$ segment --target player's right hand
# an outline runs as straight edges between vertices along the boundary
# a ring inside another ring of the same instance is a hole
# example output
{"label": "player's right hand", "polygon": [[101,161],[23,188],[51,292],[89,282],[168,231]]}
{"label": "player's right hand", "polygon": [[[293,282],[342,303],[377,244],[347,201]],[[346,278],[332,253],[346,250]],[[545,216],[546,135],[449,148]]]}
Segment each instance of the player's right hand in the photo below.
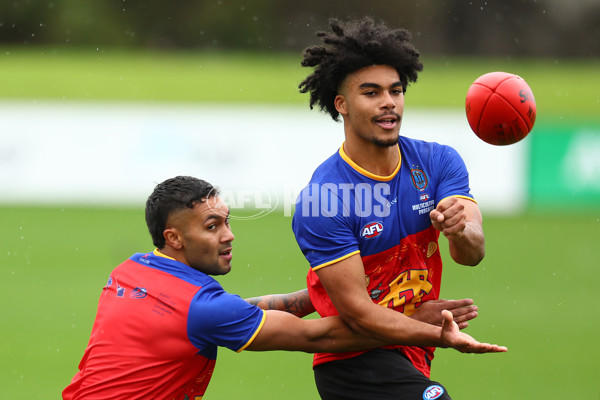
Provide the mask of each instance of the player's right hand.
{"label": "player's right hand", "polygon": [[456,322],[461,330],[465,328],[469,325],[468,321],[472,320],[478,316],[478,307],[473,304],[474,303],[472,299],[467,299],[451,300],[440,299],[436,300],[431,300],[424,302],[417,307],[415,312],[410,317],[419,321],[438,326],[442,326],[443,318],[441,313],[443,309],[451,312],[453,316],[454,322]]}

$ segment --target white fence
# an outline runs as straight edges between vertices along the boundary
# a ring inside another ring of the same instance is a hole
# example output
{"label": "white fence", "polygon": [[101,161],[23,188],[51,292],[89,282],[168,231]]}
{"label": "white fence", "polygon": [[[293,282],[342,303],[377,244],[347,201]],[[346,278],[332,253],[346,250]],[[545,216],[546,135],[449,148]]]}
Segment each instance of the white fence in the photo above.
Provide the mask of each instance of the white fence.
{"label": "white fence", "polygon": [[[157,182],[176,175],[192,175],[209,181],[230,193],[252,187],[260,187],[277,197],[277,205],[288,213],[300,189],[305,185],[316,166],[338,149],[343,140],[343,126],[322,113],[303,107],[177,104],[77,103],[12,102],[0,104],[0,203],[112,205],[117,204],[142,204]],[[470,131],[463,112],[456,110],[444,111],[406,108],[401,133],[406,136],[448,144],[456,148],[462,155],[470,171],[472,192],[485,212],[510,213],[520,210],[526,202],[527,140],[509,147],[496,147],[483,143]],[[236,198],[240,201],[255,201],[244,195]]]}

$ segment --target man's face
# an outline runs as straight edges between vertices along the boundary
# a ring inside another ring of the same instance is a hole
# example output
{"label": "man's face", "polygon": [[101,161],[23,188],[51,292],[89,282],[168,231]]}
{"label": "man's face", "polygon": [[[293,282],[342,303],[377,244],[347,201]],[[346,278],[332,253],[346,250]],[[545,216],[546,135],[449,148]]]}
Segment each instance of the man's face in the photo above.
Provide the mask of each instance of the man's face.
{"label": "man's face", "polygon": [[200,271],[210,275],[225,275],[231,270],[232,250],[232,243],[234,236],[229,225],[229,209],[219,196],[212,196],[202,203],[195,204],[193,208],[180,211],[169,218],[168,224],[175,228],[181,241],[183,254],[186,264]]}
{"label": "man's face", "polygon": [[347,140],[356,139],[383,147],[394,146],[398,141],[401,120],[404,108],[404,99],[403,88],[398,73],[395,68],[385,65],[376,65],[363,68],[348,75],[342,83],[339,93],[335,100],[336,108],[344,118]]}

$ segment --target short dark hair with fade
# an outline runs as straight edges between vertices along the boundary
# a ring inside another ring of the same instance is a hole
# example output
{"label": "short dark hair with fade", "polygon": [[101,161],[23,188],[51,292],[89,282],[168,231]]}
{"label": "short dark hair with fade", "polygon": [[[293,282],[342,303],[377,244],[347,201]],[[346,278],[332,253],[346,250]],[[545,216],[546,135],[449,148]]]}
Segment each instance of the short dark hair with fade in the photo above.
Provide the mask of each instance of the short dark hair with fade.
{"label": "short dark hair with fade", "polygon": [[165,247],[165,239],[163,235],[169,216],[176,211],[188,208],[193,208],[195,204],[204,202],[208,198],[218,195],[218,189],[206,181],[190,176],[176,176],[158,184],[147,200],[145,210],[145,216],[147,225],[154,245],[159,249]]}
{"label": "short dark hair with fade", "polygon": [[405,29],[389,29],[384,23],[376,24],[371,17],[363,17],[362,19],[350,21],[345,24],[336,19],[331,19],[329,23],[332,33],[318,31],[316,35],[321,38],[325,46],[317,46],[307,47],[304,51],[304,55],[301,65],[305,67],[315,67],[314,72],[298,85],[302,93],[310,92],[310,109],[315,105],[319,106],[320,110],[329,113],[335,121],[339,121],[339,112],[335,109],[334,100],[338,93],[339,86],[347,75],[365,67],[373,65],[388,65],[393,67],[397,70],[405,91],[410,82],[415,82],[423,66],[419,59],[420,54],[410,41],[412,35]]}

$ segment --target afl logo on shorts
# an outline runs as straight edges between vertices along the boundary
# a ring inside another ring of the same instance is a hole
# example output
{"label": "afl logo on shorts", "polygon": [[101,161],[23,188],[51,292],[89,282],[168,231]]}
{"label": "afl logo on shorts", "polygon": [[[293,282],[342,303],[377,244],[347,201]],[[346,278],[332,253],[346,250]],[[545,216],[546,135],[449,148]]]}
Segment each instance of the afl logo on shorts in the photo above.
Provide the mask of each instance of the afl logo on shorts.
{"label": "afl logo on shorts", "polygon": [[444,392],[444,388],[439,385],[431,385],[433,386],[429,386],[424,392],[423,395],[423,399],[426,400],[430,400],[437,399],[441,396],[442,396]]}
{"label": "afl logo on shorts", "polygon": [[370,222],[361,229],[361,231],[360,236],[368,239],[373,238],[379,235],[383,230],[383,224],[380,222]]}

